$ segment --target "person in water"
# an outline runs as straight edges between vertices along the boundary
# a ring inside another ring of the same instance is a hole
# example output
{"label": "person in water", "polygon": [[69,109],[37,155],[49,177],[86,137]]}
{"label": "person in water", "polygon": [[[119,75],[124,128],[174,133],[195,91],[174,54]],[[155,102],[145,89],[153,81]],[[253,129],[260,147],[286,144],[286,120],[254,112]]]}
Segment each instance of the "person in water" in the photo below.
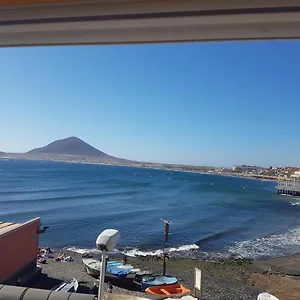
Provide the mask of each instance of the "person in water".
{"label": "person in water", "polygon": [[127,263],[127,259],[125,255],[122,261],[123,265],[126,265]]}

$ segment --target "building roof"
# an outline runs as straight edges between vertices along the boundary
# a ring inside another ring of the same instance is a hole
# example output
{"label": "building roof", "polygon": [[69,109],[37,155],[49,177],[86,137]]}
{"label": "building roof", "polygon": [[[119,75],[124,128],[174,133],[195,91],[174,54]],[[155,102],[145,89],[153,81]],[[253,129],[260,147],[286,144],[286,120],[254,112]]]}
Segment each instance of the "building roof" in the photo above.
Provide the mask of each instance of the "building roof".
{"label": "building roof", "polygon": [[23,223],[16,223],[6,222],[0,221],[0,238],[3,235],[13,231],[18,228],[20,228],[27,225],[28,224],[36,222],[40,220],[40,218],[35,218],[33,219]]}
{"label": "building roof", "polygon": [[16,223],[4,222],[0,222],[0,235],[1,235],[10,231],[19,227],[22,224]]}

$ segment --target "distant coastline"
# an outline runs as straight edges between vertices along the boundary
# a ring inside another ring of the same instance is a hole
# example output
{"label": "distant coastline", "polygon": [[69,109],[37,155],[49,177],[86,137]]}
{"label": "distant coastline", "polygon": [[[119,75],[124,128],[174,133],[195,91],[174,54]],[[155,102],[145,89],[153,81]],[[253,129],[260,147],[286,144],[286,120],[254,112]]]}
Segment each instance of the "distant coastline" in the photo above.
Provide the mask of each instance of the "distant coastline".
{"label": "distant coastline", "polygon": [[163,170],[174,172],[185,172],[203,174],[210,175],[217,175],[229,177],[235,177],[249,179],[253,179],[265,181],[277,181],[279,177],[271,176],[259,175],[255,175],[232,172],[228,169],[224,171],[220,171],[219,168],[206,166],[179,165],[175,164],[155,163],[142,162],[125,160],[122,162],[118,160],[110,160],[104,161],[96,157],[86,157],[74,155],[50,154],[31,154],[27,153],[23,154],[15,153],[6,153],[0,152],[0,158],[5,159],[17,159],[39,161],[48,161],[68,163],[76,163],[98,165],[132,167],[152,169]]}
{"label": "distant coastline", "polygon": [[0,158],[5,157],[13,159],[38,160],[74,163],[81,163],[131,167],[157,169],[171,171],[191,172],[194,173],[218,175],[252,179],[273,181],[278,180],[278,176],[273,176],[269,174],[262,175],[261,173],[246,173],[234,171],[233,169],[210,166],[198,166],[177,164],[155,163],[136,161],[115,157],[108,154],[94,147],[77,137],[73,136],[62,139],[56,140],[45,146],[33,149],[25,153],[10,153],[0,152]]}

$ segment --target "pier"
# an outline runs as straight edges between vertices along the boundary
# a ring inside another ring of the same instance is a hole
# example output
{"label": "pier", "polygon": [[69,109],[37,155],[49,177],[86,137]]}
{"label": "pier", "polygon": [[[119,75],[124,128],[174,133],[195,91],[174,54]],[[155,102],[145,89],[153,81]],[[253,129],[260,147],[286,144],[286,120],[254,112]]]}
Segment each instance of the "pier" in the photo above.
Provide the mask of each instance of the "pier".
{"label": "pier", "polygon": [[297,196],[300,196],[300,182],[299,180],[291,179],[286,179],[282,180],[278,180],[278,184],[276,187],[278,195],[279,194],[285,194]]}

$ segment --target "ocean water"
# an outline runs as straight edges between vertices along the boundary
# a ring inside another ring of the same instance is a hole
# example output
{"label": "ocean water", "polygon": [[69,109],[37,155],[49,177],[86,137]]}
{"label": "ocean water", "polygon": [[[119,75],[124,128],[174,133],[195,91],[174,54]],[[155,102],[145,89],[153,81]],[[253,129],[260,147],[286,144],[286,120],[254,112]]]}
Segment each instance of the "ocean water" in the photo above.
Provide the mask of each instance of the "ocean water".
{"label": "ocean water", "polygon": [[43,225],[51,227],[41,236],[40,243],[51,247],[72,249],[79,252],[94,251],[97,235],[107,228],[117,228],[122,236],[116,250],[129,255],[153,255],[161,253],[164,244],[163,225],[161,218],[171,220],[168,248],[175,256],[211,259],[240,255],[250,258],[267,258],[300,252],[300,199],[277,195],[274,182],[222,176],[160,170],[112,166],[0,159],[0,221],[21,222],[37,216],[41,217]]}

